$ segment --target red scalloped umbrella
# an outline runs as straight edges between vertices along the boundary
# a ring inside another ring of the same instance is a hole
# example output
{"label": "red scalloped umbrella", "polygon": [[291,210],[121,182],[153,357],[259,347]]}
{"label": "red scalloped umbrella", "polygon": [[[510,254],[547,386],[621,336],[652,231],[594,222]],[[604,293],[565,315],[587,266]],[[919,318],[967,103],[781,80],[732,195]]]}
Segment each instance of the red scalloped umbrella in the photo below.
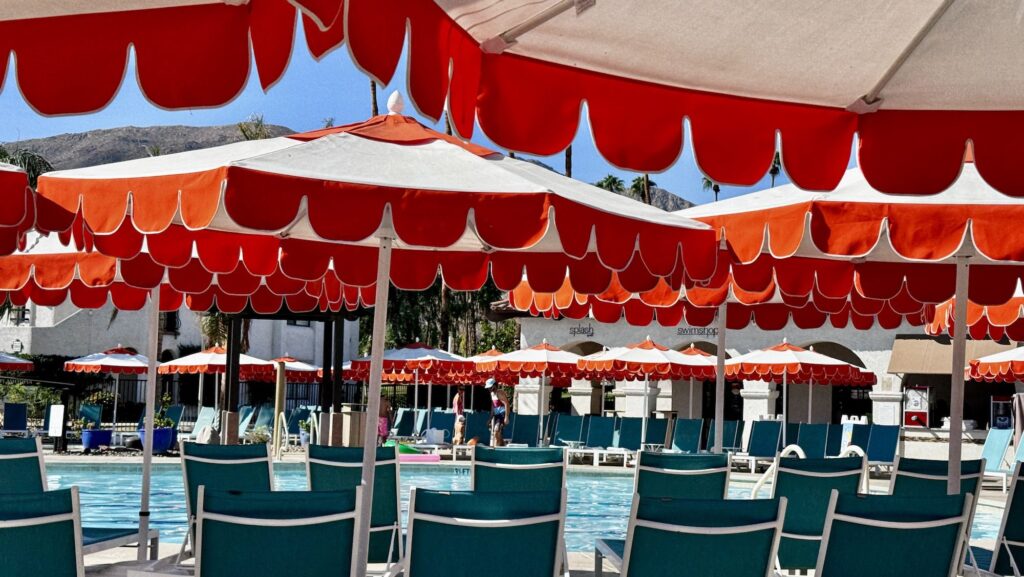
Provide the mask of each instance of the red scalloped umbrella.
{"label": "red scalloped umbrella", "polygon": [[5,353],[0,352],[0,371],[21,372],[34,370],[34,362],[27,360]]}
{"label": "red scalloped umbrella", "polygon": [[144,374],[148,371],[149,361],[146,356],[138,354],[135,348],[119,346],[105,351],[70,360],[64,363],[64,370],[68,372],[97,373],[109,373],[115,376],[115,390],[113,412],[113,421],[116,427],[117,422],[118,402],[121,374],[131,374],[135,375]]}
{"label": "red scalloped umbrella", "polygon": [[[1015,296],[1004,303],[993,305],[980,305],[969,301],[965,317],[968,327],[967,331],[973,339],[979,340],[984,339],[1001,340],[1005,337],[1017,342],[1024,341],[1024,296]],[[954,304],[952,300],[934,306],[925,329],[926,333],[933,336],[944,334],[953,335],[955,326],[954,317],[955,317]]]}
{"label": "red scalloped umbrella", "polygon": [[[215,346],[183,357],[162,363],[158,367],[158,374],[222,374],[226,372],[227,356],[225,347]],[[246,355],[240,355],[239,364],[240,378],[245,380],[266,381],[273,381],[275,373],[275,363]]]}
{"label": "red scalloped umbrella", "polygon": [[[761,380],[781,383],[783,387],[783,421],[788,423],[788,381],[805,382],[809,384],[808,413],[808,424],[812,419],[811,404],[814,385],[845,385],[864,386],[875,384],[875,375],[870,372],[840,360],[792,345],[785,341],[780,344],[753,352],[725,361],[726,375],[735,380]],[[787,443],[785,430],[783,436],[783,444]]]}
{"label": "red scalloped umbrella", "polygon": [[970,360],[966,373],[969,379],[981,382],[1006,382],[1010,383],[1024,381],[1024,348],[1017,347],[1012,349],[977,359]]}
{"label": "red scalloped umbrella", "polygon": [[582,357],[578,362],[579,369],[589,377],[604,378],[616,380],[637,380],[642,378],[644,382],[644,406],[642,438],[646,440],[647,422],[649,414],[649,383],[652,378],[657,380],[689,378],[690,383],[690,409],[692,418],[694,379],[698,378],[702,381],[715,379],[717,361],[715,356],[695,348],[692,344],[688,349],[677,351],[656,343],[648,337],[645,341],[628,345],[624,347],[616,347]]}
{"label": "red scalloped umbrella", "polygon": [[489,360],[477,363],[477,368],[485,372],[493,372],[497,380],[511,384],[513,380],[524,377],[531,378],[538,378],[542,381],[538,387],[538,446],[543,442],[543,417],[548,406],[543,399],[545,385],[560,386],[568,386],[569,380],[581,374],[578,365],[581,356],[560,349],[545,342],[531,347],[494,356]]}

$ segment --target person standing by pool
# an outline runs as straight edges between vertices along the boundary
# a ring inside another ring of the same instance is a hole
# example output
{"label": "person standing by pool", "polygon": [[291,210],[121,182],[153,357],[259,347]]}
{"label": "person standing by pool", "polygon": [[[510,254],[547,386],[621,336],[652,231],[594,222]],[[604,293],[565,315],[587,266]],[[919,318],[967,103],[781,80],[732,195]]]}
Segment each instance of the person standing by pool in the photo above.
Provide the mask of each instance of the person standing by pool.
{"label": "person standing by pool", "polygon": [[391,403],[383,394],[381,397],[378,418],[378,446],[381,446],[385,444],[390,434],[390,425]]}
{"label": "person standing by pool", "polygon": [[465,443],[465,428],[466,420],[464,415],[465,393],[465,389],[464,385],[458,385],[456,393],[452,399],[451,409],[455,415],[455,424],[452,442],[455,445],[460,445]]}
{"label": "person standing by pool", "polygon": [[510,404],[506,393],[500,388],[496,386],[497,384],[495,378],[491,378],[486,381],[485,389],[489,391],[492,405],[491,414],[491,426],[492,444],[497,447],[504,446],[503,429],[508,424],[510,411]]}

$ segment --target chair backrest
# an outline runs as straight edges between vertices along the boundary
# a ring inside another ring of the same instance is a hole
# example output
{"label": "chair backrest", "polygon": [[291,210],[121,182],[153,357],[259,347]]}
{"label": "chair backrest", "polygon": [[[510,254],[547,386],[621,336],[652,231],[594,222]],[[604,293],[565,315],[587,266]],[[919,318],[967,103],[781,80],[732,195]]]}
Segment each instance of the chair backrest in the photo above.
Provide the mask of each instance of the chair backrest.
{"label": "chair backrest", "polygon": [[780,450],[786,446],[795,444],[798,442],[800,423],[795,423],[787,422],[785,425],[785,433],[784,438],[780,438],[779,445]]}
{"label": "chair backrest", "polygon": [[22,403],[4,403],[3,426],[3,431],[23,432],[28,430],[28,418],[27,405]]}
{"label": "chair backrest", "polygon": [[619,420],[618,426],[615,432],[613,446],[617,448],[636,451],[641,449],[642,441],[643,419],[640,417],[624,417]]}
{"label": "chair backrest", "polygon": [[[949,461],[897,457],[895,463],[889,489],[889,495],[908,497],[923,497],[947,495]],[[982,477],[985,466],[984,459],[961,461],[961,494],[971,494],[976,500],[981,487]]]}
{"label": "chair backrest", "polygon": [[[450,577],[481,571],[492,577],[553,577],[562,563],[562,537],[565,513],[565,493],[561,491],[506,493],[433,491],[413,488],[409,503],[407,550],[404,572],[406,577]],[[439,553],[459,544],[501,543],[496,547],[474,546],[460,547],[458,554],[444,555]]]}
{"label": "chair backrest", "polygon": [[219,491],[204,487],[198,495],[197,532],[195,549],[197,574],[206,577],[266,577],[295,574],[297,566],[304,575],[334,575],[346,577],[354,572],[352,546],[361,487],[355,490],[314,492],[298,491],[275,492]]}
{"label": "chair backrest", "polygon": [[674,423],[672,436],[671,449],[687,453],[698,453],[701,447],[703,423],[703,419],[685,419],[677,418]]}
{"label": "chair backrest", "polygon": [[[725,420],[722,427],[723,433],[723,437],[722,441],[723,449],[732,449],[738,447],[741,443],[737,439],[739,428],[738,422],[733,420]],[[715,419],[709,419],[708,435],[705,441],[705,450],[710,451],[714,448],[716,430]]]}
{"label": "chair backrest", "polygon": [[521,444],[525,444],[529,446],[537,446],[538,428],[539,419],[538,415],[521,414],[516,417],[511,435],[509,441],[513,443]]}
{"label": "chair backrest", "polygon": [[857,446],[866,452],[869,444],[871,432],[871,425],[855,423],[851,425],[851,439],[850,437],[849,445]]}
{"label": "chair backrest", "polygon": [[583,417],[578,415],[560,414],[555,425],[555,430],[552,436],[552,445],[559,446],[564,446],[567,442],[578,443],[582,440]]}
{"label": "chair backrest", "polygon": [[416,415],[413,410],[405,408],[399,408],[396,415],[395,428],[395,436],[408,437],[413,435],[413,431],[415,424],[415,419]]}
{"label": "chair backrest", "polygon": [[239,407],[237,415],[238,417],[238,430],[239,434],[244,434],[250,426],[255,413],[254,407],[248,405],[244,405]]}
{"label": "chair backrest", "polygon": [[562,448],[489,448],[478,445],[474,447],[471,468],[471,489],[475,491],[494,492],[513,492],[558,491],[566,485],[566,455]]}
{"label": "chair backrest", "polygon": [[490,439],[491,433],[488,425],[490,418],[489,412],[474,412],[466,415],[466,432],[465,434],[467,442],[476,437],[478,443],[486,445],[490,443]]}
{"label": "chair backrest", "polygon": [[813,458],[781,457],[776,460],[773,487],[774,497],[784,497],[789,500],[782,537],[778,553],[779,565],[786,570],[806,570],[815,568],[824,528],[832,491],[836,491],[840,494],[856,494],[867,473],[867,462],[863,456],[838,458]]}
{"label": "chair backrest", "polygon": [[311,413],[309,408],[300,406],[292,410],[287,417],[287,431],[289,435],[299,435],[301,432],[300,423],[309,419]]}
{"label": "chair backrest", "polygon": [[180,447],[186,502],[190,518],[196,515],[199,486],[206,486],[209,490],[242,491],[273,491],[273,468],[269,444],[233,445],[207,445],[182,441]]}
{"label": "chair backrest", "polygon": [[829,424],[828,431],[826,438],[826,443],[825,456],[830,457],[838,457],[842,450],[842,446],[844,431],[843,424]]}
{"label": "chair backrest", "polygon": [[640,451],[633,490],[642,497],[663,497],[679,499],[725,499],[729,488],[730,454],[686,454]]}
{"label": "chair backrest", "polygon": [[177,429],[179,425],[184,412],[184,405],[173,405],[168,407],[165,414],[173,423],[173,428]]}
{"label": "chair backrest", "polygon": [[621,577],[659,577],[677,574],[683,566],[690,575],[719,575],[733,577],[764,577],[769,574],[777,547],[786,505],[784,500],[691,500],[634,496],[627,533]]}
{"label": "chair backrest", "polygon": [[982,457],[986,462],[986,470],[990,472],[1002,472],[1013,468],[1004,466],[1007,451],[1014,433],[1013,429],[999,429],[993,428],[988,431],[982,450]]}
{"label": "chair backrest", "polygon": [[253,425],[254,430],[264,426],[268,431],[272,429],[274,421],[274,407],[272,404],[264,403],[259,406]]}
{"label": "chair backrest", "polygon": [[865,451],[867,455],[869,463],[889,464],[893,463],[896,457],[900,436],[901,427],[897,425],[880,425],[872,424],[867,447]]}
{"label": "chair backrest", "polygon": [[750,457],[767,457],[774,458],[777,453],[781,437],[783,423],[781,421],[769,420],[753,421],[747,452]]}
{"label": "chair backrest", "polygon": [[[377,447],[369,549],[369,563],[379,563],[400,559],[400,473],[397,447]],[[363,447],[329,447],[311,444],[307,446],[306,464],[308,484],[310,491],[350,491],[361,485]]]}
{"label": "chair backrest", "polygon": [[668,419],[648,418],[646,434],[644,439],[644,443],[661,445],[665,445],[668,429]]}
{"label": "chair backrest", "polygon": [[93,424],[95,428],[100,428],[102,421],[102,405],[94,404],[82,403],[79,408],[79,417],[89,423]]}
{"label": "chair backrest", "polygon": [[456,414],[452,413],[436,411],[431,416],[431,428],[445,432],[443,436],[446,442],[452,441],[454,434]]}
{"label": "chair backrest", "polygon": [[615,417],[591,416],[589,420],[586,445],[589,448],[608,448],[613,446],[615,438]]}
{"label": "chair backrest", "polygon": [[427,413],[425,409],[418,408],[414,409],[415,413],[415,418],[414,435],[421,435],[426,427],[427,417]]}
{"label": "chair backrest", "polygon": [[[1024,478],[1022,478],[1022,468],[1024,464],[1019,461],[1014,464],[1012,481],[995,544],[991,564],[987,569],[998,575],[1014,575],[1013,566],[1014,562],[1017,567],[1024,567]],[[1012,554],[1013,563],[1009,560]]]}
{"label": "chair backrest", "polygon": [[0,494],[20,494],[40,492],[47,490],[45,466],[40,438],[9,438],[0,440]]}
{"label": "chair backrest", "polygon": [[203,428],[212,427],[216,416],[216,410],[212,407],[207,407],[205,406],[200,408],[200,409],[193,427],[192,434],[195,437]]}
{"label": "chair backrest", "polygon": [[84,567],[78,489],[74,488],[28,494],[0,494],[0,557],[3,577],[84,577]]}
{"label": "chair backrest", "polygon": [[826,449],[829,426],[828,424],[813,424],[801,423],[799,427],[798,437],[793,441],[803,450],[806,457],[811,459],[824,458],[826,453]]}
{"label": "chair backrest", "polygon": [[878,495],[841,495],[836,492],[831,497],[825,525],[824,536],[816,566],[815,577],[862,577],[866,575],[913,575],[923,577],[953,577],[957,572],[967,532],[971,507],[971,497],[962,495],[930,497],[902,497]]}

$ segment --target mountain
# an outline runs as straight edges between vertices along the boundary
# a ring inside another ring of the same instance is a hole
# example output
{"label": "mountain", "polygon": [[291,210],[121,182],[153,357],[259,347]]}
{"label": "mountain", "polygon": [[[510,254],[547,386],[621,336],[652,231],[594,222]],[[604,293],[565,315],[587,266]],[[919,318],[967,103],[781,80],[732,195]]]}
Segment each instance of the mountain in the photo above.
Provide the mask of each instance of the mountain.
{"label": "mountain", "polygon": [[[164,154],[217,146],[243,140],[237,125],[195,127],[175,125],[143,127],[130,126],[58,135],[50,137],[26,140],[3,144],[10,149],[19,148],[27,149],[43,156],[57,169],[68,169],[146,157],[155,149]],[[296,132],[284,126],[266,125],[272,136],[282,136]]]}
{"label": "mountain", "polygon": [[[672,212],[689,208],[696,205],[694,203],[674,194],[666,189],[659,187],[655,185],[650,188],[652,199],[652,205],[665,211]],[[539,160],[527,157],[520,157],[517,159],[545,168],[554,172],[559,172],[555,168],[548,164]],[[626,196],[630,196],[628,190],[623,193],[618,193]]]}

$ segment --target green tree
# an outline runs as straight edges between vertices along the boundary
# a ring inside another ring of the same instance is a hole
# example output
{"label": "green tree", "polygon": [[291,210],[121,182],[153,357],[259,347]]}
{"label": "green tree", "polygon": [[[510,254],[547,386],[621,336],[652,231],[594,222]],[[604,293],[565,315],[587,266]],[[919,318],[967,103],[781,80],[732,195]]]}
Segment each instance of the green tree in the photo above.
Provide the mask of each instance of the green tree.
{"label": "green tree", "polygon": [[714,201],[717,202],[719,197],[720,189],[719,184],[704,176],[702,179],[702,190],[707,191],[713,192],[714,197]]}
{"label": "green tree", "polygon": [[625,185],[622,179],[612,174],[608,174],[593,185],[603,189],[620,194],[626,193]]}
{"label": "green tree", "polygon": [[263,115],[254,113],[247,119],[237,124],[238,129],[245,140],[257,140],[271,138],[272,136],[269,127],[265,122]]}
{"label": "green tree", "polygon": [[775,184],[776,178],[780,173],[782,168],[781,163],[780,152],[775,152],[769,171],[771,182],[771,187],[774,188]]}
{"label": "green tree", "polygon": [[658,185],[650,179],[648,173],[634,178],[630,185],[629,192],[632,197],[645,203],[650,205],[652,203],[651,188]]}
{"label": "green tree", "polygon": [[5,163],[17,166],[21,168],[26,172],[30,186],[34,189],[36,186],[38,177],[43,174],[53,170],[53,167],[47,159],[37,153],[21,148],[10,150],[4,147],[0,146],[0,163]]}

